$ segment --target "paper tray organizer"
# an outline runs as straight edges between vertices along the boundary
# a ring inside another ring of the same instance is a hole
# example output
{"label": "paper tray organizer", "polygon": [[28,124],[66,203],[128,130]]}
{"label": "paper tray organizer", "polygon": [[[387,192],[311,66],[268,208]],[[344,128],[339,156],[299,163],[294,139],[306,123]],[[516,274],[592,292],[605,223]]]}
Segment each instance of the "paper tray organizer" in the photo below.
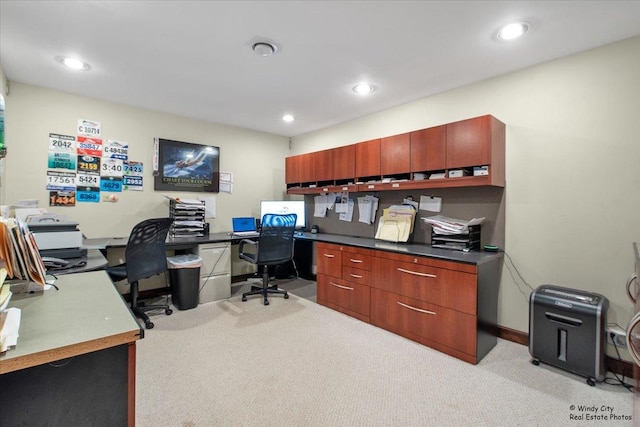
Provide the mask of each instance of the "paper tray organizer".
{"label": "paper tray organizer", "polygon": [[432,227],[431,236],[431,243],[432,247],[464,251],[473,251],[480,250],[481,238],[481,224],[468,226],[468,233],[456,234],[439,234],[434,232]]}

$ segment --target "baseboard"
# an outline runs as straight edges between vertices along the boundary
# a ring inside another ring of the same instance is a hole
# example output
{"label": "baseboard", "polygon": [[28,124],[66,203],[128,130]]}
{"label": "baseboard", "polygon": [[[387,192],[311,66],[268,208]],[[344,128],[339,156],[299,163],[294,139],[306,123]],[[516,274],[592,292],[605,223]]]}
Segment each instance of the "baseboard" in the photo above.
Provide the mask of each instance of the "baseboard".
{"label": "baseboard", "polygon": [[[621,360],[607,356],[606,366],[607,370],[626,377],[627,378],[632,378],[633,374],[633,364],[627,361]],[[503,339],[528,346],[529,338],[528,333],[501,326],[497,326],[497,337]]]}
{"label": "baseboard", "polygon": [[497,334],[498,338],[504,339],[510,341],[520,344],[528,346],[529,338],[527,333],[512,329],[501,326],[497,326]]}

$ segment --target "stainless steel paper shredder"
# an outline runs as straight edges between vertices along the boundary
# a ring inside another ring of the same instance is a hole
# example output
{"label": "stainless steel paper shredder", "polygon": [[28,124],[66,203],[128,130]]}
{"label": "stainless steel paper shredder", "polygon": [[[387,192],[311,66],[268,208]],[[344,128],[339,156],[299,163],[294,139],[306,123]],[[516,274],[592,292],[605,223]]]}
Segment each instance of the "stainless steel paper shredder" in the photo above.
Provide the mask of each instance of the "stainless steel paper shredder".
{"label": "stainless steel paper shredder", "polygon": [[606,360],[605,356],[607,313],[609,303],[607,298],[599,294],[551,285],[541,285],[530,295],[529,334],[529,349],[533,364],[545,363],[585,377],[589,385],[595,385],[595,381],[602,381],[606,373]]}

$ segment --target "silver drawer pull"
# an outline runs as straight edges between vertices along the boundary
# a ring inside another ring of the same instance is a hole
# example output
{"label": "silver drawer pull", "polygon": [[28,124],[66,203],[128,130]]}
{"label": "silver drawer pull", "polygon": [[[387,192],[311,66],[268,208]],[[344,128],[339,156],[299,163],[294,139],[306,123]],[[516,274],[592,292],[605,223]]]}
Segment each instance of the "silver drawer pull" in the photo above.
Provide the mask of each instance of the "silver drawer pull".
{"label": "silver drawer pull", "polygon": [[357,263],[361,263],[364,261],[362,260],[354,259],[350,259],[350,262]]}
{"label": "silver drawer pull", "polygon": [[419,312],[432,315],[436,315],[436,313],[431,311],[421,309],[411,306],[405,304],[398,301],[396,303],[406,308]]}
{"label": "silver drawer pull", "polygon": [[350,272],[350,276],[354,278],[358,278],[358,279],[363,277],[362,275],[358,275],[351,273]]}
{"label": "silver drawer pull", "polygon": [[434,278],[438,277],[435,275],[426,273],[422,273],[404,269],[402,268],[397,268],[398,271],[410,274],[425,277]]}
{"label": "silver drawer pull", "polygon": [[332,282],[330,282],[328,283],[336,287],[347,290],[354,290],[354,288],[340,285],[337,284]]}
{"label": "silver drawer pull", "polygon": [[336,255],[328,254],[323,254],[324,257],[330,258],[334,258],[335,256]]}

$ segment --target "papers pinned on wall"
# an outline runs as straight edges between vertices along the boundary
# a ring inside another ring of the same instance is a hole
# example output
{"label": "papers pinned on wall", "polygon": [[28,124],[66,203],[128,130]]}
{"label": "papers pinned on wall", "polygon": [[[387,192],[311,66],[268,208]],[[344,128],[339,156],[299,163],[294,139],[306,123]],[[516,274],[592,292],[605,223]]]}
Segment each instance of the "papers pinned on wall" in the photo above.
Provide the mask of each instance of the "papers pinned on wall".
{"label": "papers pinned on wall", "polygon": [[438,197],[430,196],[426,196],[422,195],[420,198],[420,202],[419,209],[422,210],[434,212],[441,212],[442,202],[442,198]]}
{"label": "papers pinned on wall", "polygon": [[[345,203],[340,203],[340,205],[346,206],[346,211],[344,211],[339,215],[339,219],[342,221],[352,222],[353,216],[354,204],[354,200],[352,199],[347,199],[349,200]],[[337,213],[337,208],[336,211]]]}
{"label": "papers pinned on wall", "polygon": [[407,242],[413,230],[416,211],[413,206],[407,205],[395,205],[383,210],[383,215],[379,218],[378,226],[375,237],[377,239],[395,242]]}
{"label": "papers pinned on wall", "polygon": [[377,197],[370,195],[366,195],[366,196],[358,198],[359,218],[359,222],[367,224],[372,224],[375,220],[376,213],[378,208],[378,203],[379,199]]}
{"label": "papers pinned on wall", "polygon": [[314,217],[322,218],[326,217],[326,212],[328,208],[328,197],[325,193],[324,195],[318,195],[314,197]]}

